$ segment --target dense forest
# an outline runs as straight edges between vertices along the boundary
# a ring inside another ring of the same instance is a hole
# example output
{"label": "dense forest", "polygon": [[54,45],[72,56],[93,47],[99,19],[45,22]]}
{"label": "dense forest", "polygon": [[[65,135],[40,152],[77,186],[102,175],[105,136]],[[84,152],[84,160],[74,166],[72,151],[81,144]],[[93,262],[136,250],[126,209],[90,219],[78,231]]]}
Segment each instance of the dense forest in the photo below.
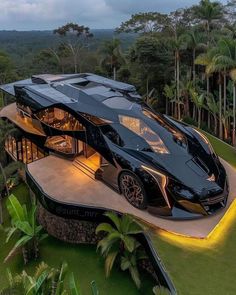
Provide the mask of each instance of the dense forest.
{"label": "dense forest", "polygon": [[206,130],[231,144],[235,146],[236,112],[236,0],[231,0],[225,5],[217,1],[201,0],[198,4],[191,7],[177,10],[168,14],[163,14],[158,12],[140,13],[133,15],[114,30],[92,30],[80,24],[68,23],[52,31],[34,31],[30,32],[0,31],[0,82],[4,83],[27,77],[33,74],[44,73],[63,73],[92,72],[123,81],[134,84],[142,95],[144,100],[152,107],[157,110]]}

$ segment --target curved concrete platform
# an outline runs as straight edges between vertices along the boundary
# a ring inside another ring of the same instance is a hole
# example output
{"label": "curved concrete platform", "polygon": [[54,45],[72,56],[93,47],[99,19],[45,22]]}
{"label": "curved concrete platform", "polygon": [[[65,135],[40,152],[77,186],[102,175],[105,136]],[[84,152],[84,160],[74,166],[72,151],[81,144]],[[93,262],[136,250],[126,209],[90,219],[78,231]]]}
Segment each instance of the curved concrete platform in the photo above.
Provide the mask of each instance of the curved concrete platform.
{"label": "curved concrete platform", "polygon": [[213,216],[203,218],[194,220],[171,220],[158,217],[152,215],[146,211],[142,211],[135,208],[127,202],[125,198],[111,189],[101,182],[90,178],[72,165],[72,162],[53,156],[49,156],[47,157],[32,163],[28,165],[28,172],[39,185],[46,194],[59,203],[78,205],[85,205],[96,208],[96,207],[118,211],[122,213],[129,213],[152,226],[181,235],[199,238],[206,238],[214,229],[223,217],[236,197],[236,170],[222,159],[222,162],[226,168],[229,179],[230,191],[227,207]]}

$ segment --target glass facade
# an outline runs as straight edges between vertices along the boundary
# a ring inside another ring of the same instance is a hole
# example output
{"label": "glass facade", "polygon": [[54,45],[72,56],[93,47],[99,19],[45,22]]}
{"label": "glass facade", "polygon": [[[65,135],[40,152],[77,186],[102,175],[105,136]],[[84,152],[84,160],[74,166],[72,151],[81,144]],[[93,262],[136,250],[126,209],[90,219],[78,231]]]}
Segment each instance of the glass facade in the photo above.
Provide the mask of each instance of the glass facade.
{"label": "glass facade", "polygon": [[84,131],[85,129],[84,127],[74,116],[67,112],[61,109],[57,108],[50,108],[42,111],[37,114],[38,119],[42,122],[52,127],[60,130],[69,131]]}
{"label": "glass facade", "polygon": [[48,137],[46,142],[45,145],[47,147],[50,149],[63,153],[68,154],[72,154],[76,153],[76,144],[77,140],[69,136],[65,135],[61,136],[54,136]]}
{"label": "glass facade", "polygon": [[45,157],[45,154],[43,150],[42,150],[36,145],[33,142],[26,138],[22,138],[22,139],[18,141],[12,136],[8,136],[8,137],[5,142],[5,148],[8,153],[16,160],[21,161],[24,163],[30,163],[37,160],[42,158]]}

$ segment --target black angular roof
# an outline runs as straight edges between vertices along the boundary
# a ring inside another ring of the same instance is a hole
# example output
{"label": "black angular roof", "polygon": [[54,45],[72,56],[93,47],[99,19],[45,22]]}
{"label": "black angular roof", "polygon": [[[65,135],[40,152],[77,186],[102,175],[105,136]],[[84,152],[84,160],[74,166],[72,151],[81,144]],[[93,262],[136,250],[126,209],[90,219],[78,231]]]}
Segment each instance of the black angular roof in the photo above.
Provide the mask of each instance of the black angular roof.
{"label": "black angular roof", "polygon": [[26,94],[42,108],[45,108],[57,104],[61,104],[65,105],[76,112],[83,112],[102,117],[107,119],[116,121],[119,110],[129,111],[134,107],[135,102],[139,102],[141,98],[136,91],[136,88],[132,85],[105,78],[104,77],[88,73],[83,74],[51,75],[47,74],[34,76],[30,79],[20,81],[13,83],[0,86],[0,89],[14,96],[17,96],[18,91],[28,93]]}

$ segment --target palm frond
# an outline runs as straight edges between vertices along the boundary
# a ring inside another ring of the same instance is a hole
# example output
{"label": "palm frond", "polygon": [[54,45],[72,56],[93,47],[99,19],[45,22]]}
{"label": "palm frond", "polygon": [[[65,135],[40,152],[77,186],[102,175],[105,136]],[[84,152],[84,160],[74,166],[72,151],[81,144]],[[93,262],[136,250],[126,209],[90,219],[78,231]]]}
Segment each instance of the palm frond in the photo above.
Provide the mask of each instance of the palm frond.
{"label": "palm frond", "polygon": [[120,220],[120,219],[116,213],[112,212],[106,212],[104,215],[110,219],[114,224],[116,226],[117,230],[120,230],[120,225],[121,227]]}
{"label": "palm frond", "polygon": [[115,252],[110,252],[107,256],[105,260],[105,273],[106,277],[110,277],[109,276],[111,272],[112,268],[117,256],[118,256],[118,251],[113,251]]}

